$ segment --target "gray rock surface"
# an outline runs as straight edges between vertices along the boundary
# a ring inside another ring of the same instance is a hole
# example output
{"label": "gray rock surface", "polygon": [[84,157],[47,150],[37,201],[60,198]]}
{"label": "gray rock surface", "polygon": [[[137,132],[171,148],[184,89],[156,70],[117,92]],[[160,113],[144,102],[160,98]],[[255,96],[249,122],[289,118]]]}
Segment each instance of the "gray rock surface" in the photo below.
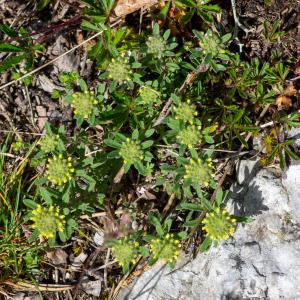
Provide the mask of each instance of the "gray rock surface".
{"label": "gray rock surface", "polygon": [[199,254],[195,260],[188,262],[182,257],[175,269],[171,270],[158,264],[138,278],[132,285],[122,290],[117,299],[122,300],[128,299],[147,300],[182,300],[265,299],[275,300],[280,299],[296,300],[300,299],[300,165],[291,165],[282,179],[274,170],[260,170],[245,186],[237,185],[232,187],[232,195],[226,206],[235,214],[252,216],[255,220],[249,224],[238,224],[234,237],[227,241],[221,243],[216,247],[203,254]]}

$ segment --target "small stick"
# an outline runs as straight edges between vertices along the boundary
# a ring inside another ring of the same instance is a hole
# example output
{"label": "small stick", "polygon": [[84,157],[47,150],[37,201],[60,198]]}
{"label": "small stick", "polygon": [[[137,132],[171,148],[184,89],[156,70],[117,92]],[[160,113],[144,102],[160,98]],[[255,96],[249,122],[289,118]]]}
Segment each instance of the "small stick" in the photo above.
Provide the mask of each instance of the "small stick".
{"label": "small stick", "polygon": [[[48,66],[52,64],[66,55],[81,47],[83,45],[94,39],[100,35],[105,31],[103,30],[100,31],[89,38],[85,40],[79,44],[67,51],[55,58],[39,67],[25,74],[19,78],[9,82],[1,86],[0,85],[0,90],[12,85],[20,81],[21,81],[27,77],[34,74]],[[118,20],[109,27],[113,27],[118,24],[121,20],[120,19]]]}
{"label": "small stick", "polygon": [[[192,72],[188,74],[185,80],[179,89],[176,93],[177,96],[181,96],[184,93],[188,86],[190,86],[198,75],[205,72],[209,69],[209,65],[205,64],[200,64],[197,70]],[[163,108],[159,116],[153,125],[153,127],[155,127],[161,124],[168,115],[170,111],[171,107],[173,103],[173,99],[170,97]]]}

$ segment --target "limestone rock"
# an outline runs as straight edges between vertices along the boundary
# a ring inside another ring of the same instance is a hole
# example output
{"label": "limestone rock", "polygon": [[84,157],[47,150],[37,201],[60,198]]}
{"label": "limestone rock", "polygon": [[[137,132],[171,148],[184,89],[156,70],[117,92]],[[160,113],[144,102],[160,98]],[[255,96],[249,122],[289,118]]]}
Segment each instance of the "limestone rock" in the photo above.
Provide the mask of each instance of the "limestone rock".
{"label": "limestone rock", "polygon": [[292,165],[287,171],[283,180],[276,173],[269,170],[262,170],[244,186],[235,185],[231,198],[228,202],[228,208],[237,215],[251,215],[254,221],[248,224],[238,224],[234,237],[227,241],[221,243],[216,247],[203,254],[198,254],[196,259],[185,264],[183,257],[174,270],[171,270],[158,264],[138,278],[133,284],[121,291],[118,299],[153,300],[183,300],[268,299],[273,300],[282,299],[295,300],[300,299],[300,194],[300,165]]}

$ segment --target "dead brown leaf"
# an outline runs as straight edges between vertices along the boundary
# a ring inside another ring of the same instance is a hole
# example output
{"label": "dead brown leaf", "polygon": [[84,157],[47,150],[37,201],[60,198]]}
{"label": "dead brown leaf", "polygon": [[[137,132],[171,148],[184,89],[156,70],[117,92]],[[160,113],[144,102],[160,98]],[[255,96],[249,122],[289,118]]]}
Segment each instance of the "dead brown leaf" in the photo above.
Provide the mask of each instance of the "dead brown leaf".
{"label": "dead brown leaf", "polygon": [[152,6],[156,5],[160,2],[157,0],[119,0],[113,12],[118,17],[125,16],[138,10],[142,8],[148,8]]}
{"label": "dead brown leaf", "polygon": [[45,107],[41,105],[37,105],[36,107],[36,111],[38,115],[38,126],[41,131],[42,131],[47,120],[47,114],[46,109]]}
{"label": "dead brown leaf", "polygon": [[297,91],[293,84],[291,84],[284,90],[283,94],[286,96],[291,96],[289,97],[294,96],[297,94]]}
{"label": "dead brown leaf", "polygon": [[288,97],[284,95],[281,95],[276,98],[276,104],[278,108],[278,109],[282,109],[291,107],[292,105],[292,100]]}
{"label": "dead brown leaf", "polygon": [[57,249],[53,251],[49,251],[46,253],[48,258],[54,265],[58,265],[65,264],[67,263],[67,259],[68,255],[64,250],[57,248],[59,249]]}

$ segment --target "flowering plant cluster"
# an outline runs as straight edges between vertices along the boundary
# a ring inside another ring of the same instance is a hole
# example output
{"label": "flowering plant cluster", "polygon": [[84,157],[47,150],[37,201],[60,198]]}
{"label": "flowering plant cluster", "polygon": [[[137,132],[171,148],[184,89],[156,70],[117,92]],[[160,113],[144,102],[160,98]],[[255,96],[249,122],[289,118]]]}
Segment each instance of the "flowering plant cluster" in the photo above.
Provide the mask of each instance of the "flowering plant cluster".
{"label": "flowering plant cluster", "polygon": [[111,249],[114,257],[118,264],[126,270],[128,270],[130,265],[134,264],[138,261],[139,251],[139,243],[130,239],[127,236],[123,238],[118,240],[113,241],[112,244]]}
{"label": "flowering plant cluster", "polygon": [[202,222],[204,225],[203,229],[205,230],[206,234],[210,239],[215,241],[226,240],[231,236],[234,234],[235,229],[236,219],[232,216],[224,209],[222,210],[218,207],[216,210],[206,214],[205,218]]}
{"label": "flowering plant cluster", "polygon": [[47,178],[55,185],[61,186],[69,181],[72,177],[75,170],[73,165],[73,161],[71,157],[65,158],[64,159],[62,154],[57,155],[59,156],[54,155],[53,158],[48,158],[47,171]]}
{"label": "flowering plant cluster", "polygon": [[86,91],[82,93],[74,93],[72,94],[72,98],[71,107],[73,108],[75,116],[80,116],[84,118],[85,119],[87,119],[92,112],[94,107],[98,104],[98,102],[94,95],[94,94],[95,93]]}
{"label": "flowering plant cluster", "polygon": [[41,205],[37,205],[36,209],[32,210],[31,214],[32,214],[31,220],[33,221],[32,228],[38,232],[39,237],[43,238],[43,237],[47,238],[54,239],[57,233],[64,231],[65,221],[65,215],[61,214],[59,208],[51,205],[50,207],[42,207]]}
{"label": "flowering plant cluster", "polygon": [[179,240],[174,238],[174,234],[170,234],[168,233],[162,238],[157,238],[153,239],[150,243],[150,247],[152,255],[155,260],[157,259],[161,260],[162,264],[170,263],[170,265],[173,265],[177,259],[180,253],[180,249],[181,245]]}
{"label": "flowering plant cluster", "polygon": [[[26,202],[33,209],[31,213],[31,226],[39,238],[52,244],[68,241],[79,224],[78,219],[82,214],[87,219],[91,213],[99,211],[107,218],[102,224],[105,232],[103,245],[110,248],[113,261],[127,273],[142,258],[147,259],[150,265],[158,261],[173,268],[181,252],[182,242],[192,232],[191,228],[202,230],[206,238],[201,245],[210,245],[234,235],[235,223],[240,219],[219,208],[225,197],[209,200],[217,187],[216,180],[221,176],[215,165],[219,160],[217,149],[239,126],[239,121],[244,115],[244,111],[228,119],[231,125],[220,127],[223,115],[237,108],[220,99],[211,98],[208,83],[212,84],[220,78],[216,74],[225,68],[230,53],[226,48],[227,36],[223,37],[209,30],[204,34],[194,31],[194,39],[182,47],[176,41],[176,34],[170,39],[171,30],[162,31],[159,25],[155,24],[148,36],[141,36],[142,44],[133,39],[132,43],[122,44],[127,30],[115,29],[105,29],[106,48],[99,44],[91,50],[94,56],[101,57],[97,61],[98,71],[94,81],[87,83],[72,71],[59,76],[63,89],[55,93],[54,98],[61,102],[63,109],[69,109],[71,119],[58,128],[53,124],[46,123],[46,131],[31,162],[32,167],[37,167],[40,176],[37,186],[39,198]],[[196,76],[194,71],[202,64],[205,70]],[[212,109],[210,103],[217,102],[217,108]],[[185,54],[176,56],[175,49]],[[33,201],[41,203],[34,207]],[[185,86],[179,87],[178,80]]]}

